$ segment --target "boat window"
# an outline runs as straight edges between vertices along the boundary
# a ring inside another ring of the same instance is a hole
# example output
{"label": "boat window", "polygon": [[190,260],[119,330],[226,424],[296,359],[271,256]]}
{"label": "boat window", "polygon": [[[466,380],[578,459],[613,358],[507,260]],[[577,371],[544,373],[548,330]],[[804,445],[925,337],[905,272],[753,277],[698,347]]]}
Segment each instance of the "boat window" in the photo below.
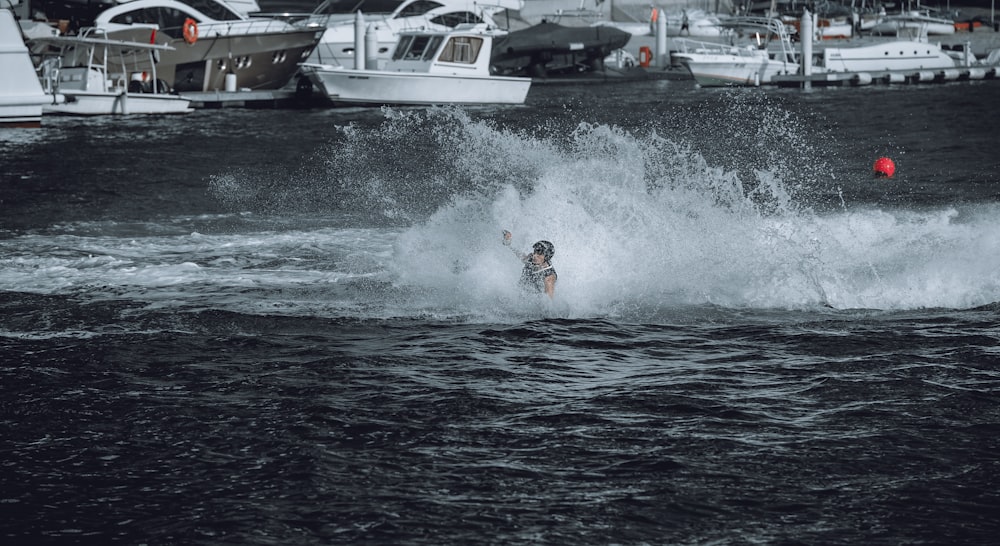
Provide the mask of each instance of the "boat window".
{"label": "boat window", "polygon": [[395,18],[419,16],[424,14],[432,10],[443,6],[442,4],[431,0],[418,0],[404,7]]}
{"label": "boat window", "polygon": [[149,9],[137,9],[121,13],[111,18],[110,22],[120,24],[158,24],[155,12],[159,10],[153,7]]}
{"label": "boat window", "polygon": [[214,0],[178,0],[202,13],[210,18],[217,20],[241,20],[242,17],[221,3]]}
{"label": "boat window", "polygon": [[423,56],[423,60],[427,61],[432,60],[434,55],[437,51],[441,44],[443,40],[443,36],[432,36],[426,48]]}
{"label": "boat window", "polygon": [[402,59],[409,48],[415,36],[409,35],[404,35],[400,37],[395,50],[392,56],[393,60],[398,60]]}
{"label": "boat window", "polygon": [[361,11],[365,14],[380,14],[387,15],[392,13],[402,5],[405,0],[326,0],[312,12],[317,15],[349,14]]}
{"label": "boat window", "polygon": [[403,56],[403,60],[420,60],[428,48],[432,36],[414,36],[410,46]]}
{"label": "boat window", "polygon": [[452,37],[445,46],[439,58],[440,61],[447,62],[474,64],[483,45],[483,39],[474,37],[461,36],[457,37]]}
{"label": "boat window", "polygon": [[475,24],[483,23],[483,20],[479,16],[474,13],[466,11],[454,12],[440,15],[431,19],[432,23],[446,26],[452,28],[464,23]]}
{"label": "boat window", "polygon": [[137,9],[122,13],[112,18],[110,22],[122,24],[155,24],[162,30],[166,30],[181,29],[188,14],[177,9],[166,7],[149,7],[151,8]]}

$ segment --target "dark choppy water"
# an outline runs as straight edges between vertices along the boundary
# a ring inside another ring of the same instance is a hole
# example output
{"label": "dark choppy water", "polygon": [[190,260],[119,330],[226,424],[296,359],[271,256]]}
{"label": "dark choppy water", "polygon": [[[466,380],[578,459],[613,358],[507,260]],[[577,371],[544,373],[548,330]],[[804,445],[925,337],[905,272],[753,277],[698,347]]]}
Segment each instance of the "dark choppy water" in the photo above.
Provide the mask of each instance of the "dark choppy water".
{"label": "dark choppy water", "polygon": [[[1000,327],[1000,217],[997,82],[815,90],[696,90],[689,81],[534,89],[525,107],[427,110],[200,111],[181,118],[51,119],[38,131],[0,131],[0,535],[5,543],[294,544],[339,543],[398,544],[993,544],[1000,531]],[[543,237],[555,242],[559,285],[555,303],[524,296],[515,287],[519,266],[498,242],[501,228],[512,229],[518,247]],[[879,155],[894,157],[900,172],[891,180],[872,180],[870,167]]]}

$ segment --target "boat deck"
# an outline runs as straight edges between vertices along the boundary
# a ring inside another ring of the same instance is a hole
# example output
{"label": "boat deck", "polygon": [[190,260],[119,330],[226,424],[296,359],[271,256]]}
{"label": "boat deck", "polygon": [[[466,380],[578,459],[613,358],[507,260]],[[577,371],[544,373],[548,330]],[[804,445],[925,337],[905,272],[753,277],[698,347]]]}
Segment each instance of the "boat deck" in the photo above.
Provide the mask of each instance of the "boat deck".
{"label": "boat deck", "polygon": [[997,77],[997,67],[961,67],[950,69],[883,71],[849,72],[833,72],[814,74],[809,76],[799,75],[776,75],[771,83],[780,87],[803,87],[807,83],[812,86],[857,86],[873,84],[893,84],[938,83],[953,81],[963,81],[987,79],[993,79]]}

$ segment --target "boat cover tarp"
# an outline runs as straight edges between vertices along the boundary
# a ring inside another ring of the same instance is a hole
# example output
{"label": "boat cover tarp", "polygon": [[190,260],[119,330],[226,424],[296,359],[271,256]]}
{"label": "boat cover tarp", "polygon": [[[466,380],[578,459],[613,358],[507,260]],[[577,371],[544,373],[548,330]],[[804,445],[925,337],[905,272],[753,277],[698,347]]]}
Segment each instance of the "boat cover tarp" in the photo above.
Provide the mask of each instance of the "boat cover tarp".
{"label": "boat cover tarp", "polygon": [[631,37],[629,33],[610,26],[576,27],[566,27],[558,24],[545,22],[522,30],[512,32],[495,43],[493,51],[493,61],[501,60],[507,57],[517,57],[544,51],[555,53],[577,52],[583,50],[604,56],[615,50],[625,46]]}

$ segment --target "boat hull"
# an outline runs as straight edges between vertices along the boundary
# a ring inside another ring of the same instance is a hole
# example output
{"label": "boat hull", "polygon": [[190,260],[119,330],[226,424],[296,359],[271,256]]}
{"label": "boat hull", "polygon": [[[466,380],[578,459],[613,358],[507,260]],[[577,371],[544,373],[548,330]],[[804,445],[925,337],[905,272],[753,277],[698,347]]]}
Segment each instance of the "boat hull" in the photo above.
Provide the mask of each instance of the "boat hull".
{"label": "boat hull", "polygon": [[0,127],[15,128],[30,128],[39,127],[41,123],[42,109],[42,104],[38,102],[36,98],[32,97],[30,104],[24,104],[18,105],[5,102],[12,97],[3,97],[0,101]]}
{"label": "boat hull", "polygon": [[318,88],[334,103],[365,105],[518,104],[524,104],[531,83],[529,78],[440,74],[419,74],[400,72],[353,70],[336,67],[322,68],[306,65],[302,70]]}
{"label": "boat hull", "polygon": [[851,22],[845,21],[839,21],[826,19],[822,19],[817,22],[817,27],[815,31],[817,35],[820,39],[847,39],[853,37],[853,26]]}
{"label": "boat hull", "polygon": [[[235,74],[237,89],[263,90],[280,88],[287,84],[298,71],[298,65],[309,56],[322,35],[322,29],[294,29],[268,32],[253,32],[231,35],[212,34],[201,37],[189,44],[181,37],[174,38],[166,31],[156,32],[156,43],[170,45],[174,50],[163,51],[157,64],[157,76],[171,84],[176,92],[189,92],[226,90],[226,74]],[[143,35],[148,42],[150,29],[130,30],[113,32],[110,38],[138,41]]]}
{"label": "boat hull", "polygon": [[694,53],[676,54],[677,59],[685,65],[698,84],[704,87],[731,86],[755,86],[772,82],[774,76],[781,74],[796,74],[800,66],[796,63],[775,61],[762,56],[751,58],[734,55],[730,56],[720,55],[705,55]]}
{"label": "boat hull", "polygon": [[[354,49],[356,44],[352,41],[334,41],[321,41],[307,58],[306,62],[321,64],[334,64],[338,63],[349,68],[355,65]],[[378,62],[384,63],[389,59],[398,40],[394,34],[388,39],[377,39],[376,44],[376,57]]]}
{"label": "boat hull", "polygon": [[42,105],[49,100],[41,87],[27,48],[24,43],[17,23],[9,10],[3,9],[0,13],[0,76],[0,127],[40,127],[42,112]]}
{"label": "boat hull", "polygon": [[871,28],[871,34],[882,35],[897,35],[900,29],[906,29],[923,30],[929,35],[951,35],[955,33],[954,23],[933,23],[911,22],[887,22],[877,24]]}
{"label": "boat hull", "polygon": [[65,101],[46,105],[42,109],[45,114],[82,115],[139,114],[181,114],[193,111],[190,107],[190,100],[174,95],[138,93],[64,92]]}
{"label": "boat hull", "polygon": [[[822,40],[843,39],[847,39],[852,37],[854,33],[854,27],[853,23],[845,18],[817,18],[813,31],[816,38]],[[782,20],[785,24],[795,29],[801,36],[801,18],[783,17]]]}
{"label": "boat hull", "polygon": [[955,33],[955,21],[934,17],[915,12],[911,12],[898,15],[890,15],[880,18],[874,26],[870,29],[872,34],[881,35],[897,35],[901,32],[907,31],[923,33],[927,35],[950,35]]}

